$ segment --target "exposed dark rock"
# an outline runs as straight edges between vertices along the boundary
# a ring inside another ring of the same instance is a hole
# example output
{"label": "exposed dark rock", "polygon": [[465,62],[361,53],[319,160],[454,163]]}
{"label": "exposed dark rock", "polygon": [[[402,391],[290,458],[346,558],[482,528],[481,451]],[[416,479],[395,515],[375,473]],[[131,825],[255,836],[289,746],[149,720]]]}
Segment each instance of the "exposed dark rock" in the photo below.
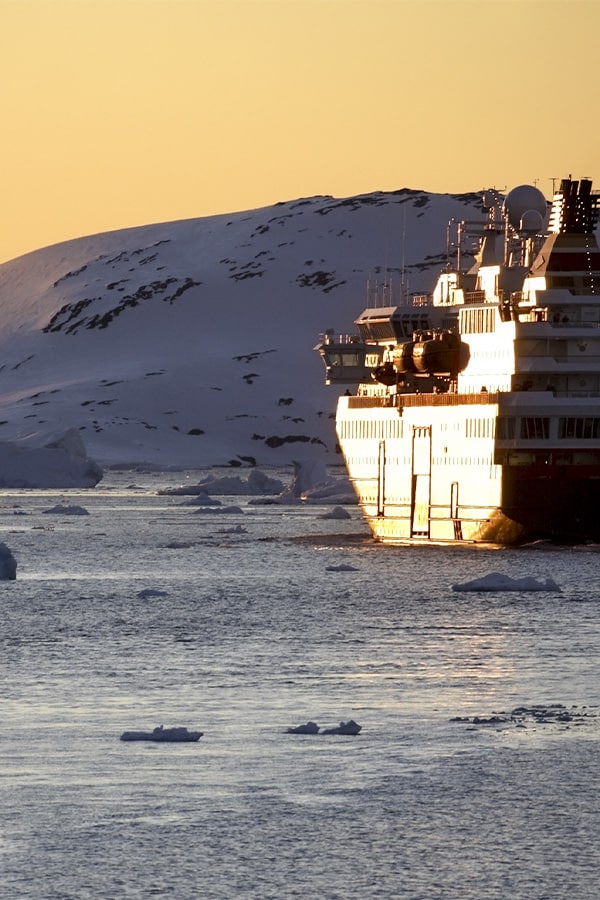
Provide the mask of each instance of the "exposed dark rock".
{"label": "exposed dark rock", "polygon": [[299,443],[324,444],[319,438],[310,437],[305,435],[288,435],[283,437],[277,436],[272,436],[265,438],[256,434],[252,436],[252,440],[263,440],[266,445],[272,448],[277,448],[290,443]]}
{"label": "exposed dark rock", "polygon": [[[171,304],[184,293],[191,288],[202,283],[189,277],[182,280],[173,276],[162,281],[156,280],[147,285],[141,285],[134,293],[125,295],[117,306],[101,314],[80,318],[81,313],[89,307],[102,301],[102,297],[85,298],[72,304],[66,304],[58,310],[43,329],[44,333],[64,331],[69,334],[75,334],[79,328],[92,329],[96,328],[103,329],[107,327],[126,309],[135,307],[141,302],[158,297],[164,302]],[[173,284],[179,284],[174,290],[168,290]],[[114,282],[110,287],[120,282]]]}

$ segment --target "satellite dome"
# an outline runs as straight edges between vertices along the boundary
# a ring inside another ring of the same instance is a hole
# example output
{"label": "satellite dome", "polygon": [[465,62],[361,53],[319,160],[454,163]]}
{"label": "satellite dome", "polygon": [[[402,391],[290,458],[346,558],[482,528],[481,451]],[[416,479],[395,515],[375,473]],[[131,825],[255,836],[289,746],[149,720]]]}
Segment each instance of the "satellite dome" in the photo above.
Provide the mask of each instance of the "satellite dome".
{"label": "satellite dome", "polygon": [[536,231],[540,229],[547,215],[547,204],[543,193],[535,187],[530,185],[521,185],[512,189],[507,195],[504,202],[504,212],[511,226],[519,231]]}

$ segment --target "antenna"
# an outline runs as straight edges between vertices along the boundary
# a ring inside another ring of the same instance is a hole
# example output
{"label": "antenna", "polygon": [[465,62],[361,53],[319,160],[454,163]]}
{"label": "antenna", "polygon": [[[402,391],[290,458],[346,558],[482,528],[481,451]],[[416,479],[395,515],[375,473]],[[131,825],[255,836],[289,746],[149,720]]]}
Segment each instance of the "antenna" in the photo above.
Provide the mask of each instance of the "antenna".
{"label": "antenna", "polygon": [[455,221],[453,216],[449,221],[447,225],[446,234],[446,270],[450,272],[451,264],[450,256],[451,254],[451,229]]}

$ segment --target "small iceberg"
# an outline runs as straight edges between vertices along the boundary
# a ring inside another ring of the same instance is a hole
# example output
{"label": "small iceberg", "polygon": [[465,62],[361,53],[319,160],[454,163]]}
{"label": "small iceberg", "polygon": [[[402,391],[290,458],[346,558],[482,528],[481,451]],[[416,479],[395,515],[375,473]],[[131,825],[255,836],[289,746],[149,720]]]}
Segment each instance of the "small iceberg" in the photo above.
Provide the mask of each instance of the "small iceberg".
{"label": "small iceberg", "polygon": [[500,573],[492,573],[468,582],[453,584],[451,589],[458,592],[477,591],[493,592],[508,591],[538,591],[561,592],[559,585],[551,578],[540,580],[530,576],[519,578],[513,578]]}
{"label": "small iceberg", "polygon": [[335,506],[332,510],[320,516],[321,519],[350,519],[351,515],[344,509],[340,506]]}
{"label": "small iceberg", "polygon": [[17,562],[12,552],[6,544],[0,542],[0,580],[16,580]]}
{"label": "small iceberg", "polygon": [[[359,734],[362,727],[352,720],[346,722],[340,722],[339,726],[327,729],[320,732],[323,735],[349,735],[354,736]],[[305,724],[288,728],[286,733],[291,734],[307,734],[314,735],[319,734],[319,727],[314,721],[310,721]]]}
{"label": "small iceberg", "polygon": [[[61,436],[53,438],[44,446],[39,446],[37,441],[24,443],[20,441],[13,443],[4,441],[0,442],[0,486],[4,488],[47,489],[90,488],[95,486],[103,477],[102,469],[92,460],[88,458],[84,443],[77,429],[73,428]],[[43,439],[39,434],[38,440]]]}
{"label": "small iceberg", "polygon": [[195,485],[187,485],[176,488],[169,488],[161,490],[157,493],[165,495],[199,495],[214,494],[234,496],[239,495],[265,495],[269,494],[276,495],[284,489],[283,483],[266,475],[257,469],[253,469],[246,481],[238,476],[227,476],[218,478],[211,475]]}
{"label": "small iceberg", "polygon": [[310,721],[305,724],[300,725],[295,727],[288,728],[286,733],[291,734],[318,734],[319,730],[319,726],[314,722]]}
{"label": "small iceberg", "polygon": [[340,722],[339,726],[325,730],[321,733],[324,735],[349,735],[354,736],[359,734],[361,730],[361,726],[351,719],[347,722]]}
{"label": "small iceberg", "polygon": [[53,507],[43,510],[43,514],[79,515],[84,516],[89,515],[88,510],[79,505],[68,505],[59,503]]}
{"label": "small iceberg", "polygon": [[335,565],[327,566],[326,569],[327,572],[351,572],[360,571],[355,567],[348,564],[341,564],[339,565]]}
{"label": "small iceberg", "polygon": [[292,503],[301,501],[321,504],[328,503],[340,504],[340,503],[356,505],[358,501],[356,495],[348,477],[344,475],[341,479],[329,476],[324,462],[319,459],[294,460],[294,474],[291,484],[279,494],[279,501],[286,503]]}
{"label": "small iceberg", "polygon": [[211,498],[205,490],[199,494],[184,502],[181,506],[222,506],[221,501],[215,498]]}
{"label": "small iceberg", "polygon": [[120,737],[120,741],[142,741],[165,742],[197,742],[204,733],[196,730],[191,732],[185,727],[181,727],[165,728],[161,725],[153,729],[153,732],[135,731],[127,731],[122,733]]}

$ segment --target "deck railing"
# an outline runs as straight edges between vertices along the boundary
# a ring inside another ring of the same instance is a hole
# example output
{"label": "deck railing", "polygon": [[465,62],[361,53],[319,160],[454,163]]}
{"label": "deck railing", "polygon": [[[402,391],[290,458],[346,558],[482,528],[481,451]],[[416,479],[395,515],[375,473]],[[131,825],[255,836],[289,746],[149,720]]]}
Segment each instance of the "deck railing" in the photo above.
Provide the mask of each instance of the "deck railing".
{"label": "deck railing", "polygon": [[348,397],[348,409],[399,407],[397,408],[410,407],[431,406],[444,407],[468,404],[469,405],[492,404],[498,403],[499,392],[483,392],[474,393],[445,393],[401,394],[377,397],[369,396],[354,396]]}
{"label": "deck railing", "polygon": [[397,406],[402,407],[436,406],[443,407],[462,405],[469,405],[492,404],[498,403],[499,396],[498,392],[484,391],[475,393],[442,393],[436,394],[432,393],[403,395],[402,393],[397,395]]}

